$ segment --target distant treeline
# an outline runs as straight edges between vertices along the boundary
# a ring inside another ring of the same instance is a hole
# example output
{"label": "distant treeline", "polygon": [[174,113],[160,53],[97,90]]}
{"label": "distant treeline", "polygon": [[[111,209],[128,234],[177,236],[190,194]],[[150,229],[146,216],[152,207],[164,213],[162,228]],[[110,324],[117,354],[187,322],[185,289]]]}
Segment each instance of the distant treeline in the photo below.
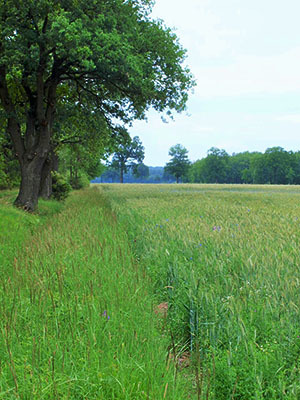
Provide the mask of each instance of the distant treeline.
{"label": "distant treeline", "polygon": [[[225,150],[214,147],[208,150],[206,157],[189,164],[187,171],[179,180],[180,182],[199,183],[224,183],[273,184],[300,184],[300,151],[287,151],[281,147],[268,148],[264,153],[258,152],[247,152],[228,154]],[[90,162],[87,166],[83,165],[83,158],[78,166],[75,161],[79,158],[70,157],[64,153],[58,170],[67,177],[69,182],[71,178],[67,175],[69,170],[75,171],[81,180],[83,174],[86,180],[92,179],[97,173],[101,176],[91,181],[97,183],[120,183],[120,171],[110,166],[106,168],[102,175],[98,173],[105,167],[98,162],[101,168],[91,169]],[[128,172],[124,173],[124,183],[174,183],[176,179],[164,166],[151,167],[141,163],[131,168],[128,168]],[[0,189],[14,187],[20,180],[18,164],[14,157],[11,147],[0,141]]]}
{"label": "distant treeline", "polygon": [[[234,183],[238,184],[242,183],[255,184],[300,184],[300,151],[295,152],[287,151],[281,147],[276,147],[268,148],[264,153],[258,152],[250,152],[234,153],[230,155],[224,150],[213,147],[207,151],[207,156],[191,164],[186,175],[181,177],[180,182],[199,183]],[[173,183],[176,179],[162,167],[148,167],[143,164],[137,168],[141,172],[130,170],[124,176],[124,183]],[[119,182],[119,171],[111,168],[107,168],[100,178],[96,178],[93,182],[112,183]]]}
{"label": "distant treeline", "polygon": [[[126,183],[171,183],[175,182],[175,177],[165,172],[163,167],[159,166],[157,167],[149,167],[143,164],[140,164],[136,171],[130,168],[128,172],[124,174],[123,182]],[[108,167],[103,174],[99,177],[93,180],[92,183],[120,183],[120,175],[119,170]]]}
{"label": "distant treeline", "polygon": [[273,147],[267,149],[264,153],[256,152],[246,152],[229,155],[225,150],[221,150],[217,148],[211,148],[208,152],[207,157],[192,163],[187,176],[183,180],[194,183],[231,183],[276,184],[300,184],[300,151],[294,152],[285,150],[281,147]]}

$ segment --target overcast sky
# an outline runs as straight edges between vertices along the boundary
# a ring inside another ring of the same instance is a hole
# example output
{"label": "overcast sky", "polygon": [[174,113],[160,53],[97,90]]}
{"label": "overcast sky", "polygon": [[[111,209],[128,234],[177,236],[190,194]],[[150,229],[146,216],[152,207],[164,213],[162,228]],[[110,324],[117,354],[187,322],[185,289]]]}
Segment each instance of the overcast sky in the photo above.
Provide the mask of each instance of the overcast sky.
{"label": "overcast sky", "polygon": [[162,122],[159,114],[154,112],[148,113],[148,122],[136,121],[130,131],[132,136],[139,136],[145,147],[145,164],[154,166],[163,165],[169,160],[168,151],[171,146],[179,143],[187,148],[192,161],[205,157],[208,149],[214,146],[225,150],[229,153],[247,151],[265,151],[267,147],[280,146],[288,150],[300,150],[300,0],[157,0],[153,12],[154,18],[161,18],[167,26],[174,28],[181,43],[187,50],[187,64],[196,78],[197,86],[189,98],[187,113],[175,115],[175,120],[166,124]]}

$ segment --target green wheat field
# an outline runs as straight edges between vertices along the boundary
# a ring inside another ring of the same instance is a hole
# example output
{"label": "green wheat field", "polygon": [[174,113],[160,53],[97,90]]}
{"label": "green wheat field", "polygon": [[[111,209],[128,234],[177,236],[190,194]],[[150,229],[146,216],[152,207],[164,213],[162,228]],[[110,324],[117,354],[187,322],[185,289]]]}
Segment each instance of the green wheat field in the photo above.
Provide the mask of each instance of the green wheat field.
{"label": "green wheat field", "polygon": [[16,192],[0,192],[0,263],[1,267],[0,306],[0,399],[123,400],[135,399],[258,400],[300,400],[300,186],[212,185],[102,185],[73,193],[63,205],[54,201],[40,202],[38,214],[27,215],[11,206]]}

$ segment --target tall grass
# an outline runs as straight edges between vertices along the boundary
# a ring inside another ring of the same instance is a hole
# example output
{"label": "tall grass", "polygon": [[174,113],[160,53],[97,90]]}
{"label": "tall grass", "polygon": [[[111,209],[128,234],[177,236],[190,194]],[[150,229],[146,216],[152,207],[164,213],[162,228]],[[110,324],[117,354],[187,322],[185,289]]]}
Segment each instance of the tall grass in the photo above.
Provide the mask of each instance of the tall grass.
{"label": "tall grass", "polygon": [[2,277],[6,276],[7,278],[11,273],[11,269],[17,249],[21,247],[26,239],[26,237],[34,232],[62,209],[63,204],[55,201],[46,201],[40,200],[39,212],[31,215],[11,206],[18,193],[14,190],[8,190],[6,191],[0,191],[0,264]]}
{"label": "tall grass", "polygon": [[127,227],[129,237],[140,265],[147,269],[159,301],[169,302],[168,323],[170,338],[178,354],[183,351],[191,353],[191,362],[198,399],[242,399],[295,400],[300,398],[300,319],[299,315],[300,295],[299,243],[300,239],[300,189],[295,187],[208,185],[123,185],[105,185],[106,197],[112,202],[119,221]]}
{"label": "tall grass", "polygon": [[189,397],[186,391],[188,383],[183,376],[176,373],[176,364],[167,362],[169,338],[163,332],[153,311],[155,305],[150,282],[145,272],[132,256],[127,234],[98,190],[87,190],[72,195],[60,213],[54,213],[55,203],[42,204],[43,213],[36,215],[25,215],[7,205],[2,205],[1,233],[5,232],[1,242],[2,260],[1,269],[3,278],[0,290],[0,399],[104,399],[184,399]]}

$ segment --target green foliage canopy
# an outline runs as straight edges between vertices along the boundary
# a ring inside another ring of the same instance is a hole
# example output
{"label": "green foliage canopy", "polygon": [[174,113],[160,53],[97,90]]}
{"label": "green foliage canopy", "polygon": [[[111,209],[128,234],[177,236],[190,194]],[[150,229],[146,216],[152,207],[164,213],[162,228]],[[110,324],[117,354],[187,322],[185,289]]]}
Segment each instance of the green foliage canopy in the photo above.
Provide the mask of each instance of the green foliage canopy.
{"label": "green foliage canopy", "polygon": [[34,102],[39,90],[47,92],[54,83],[76,88],[79,101],[80,95],[88,97],[93,105],[107,116],[118,117],[126,121],[136,118],[144,117],[145,110],[151,106],[160,111],[167,109],[184,110],[188,90],[193,85],[190,73],[187,68],[181,67],[186,52],[181,48],[175,35],[160,22],[149,19],[150,2],[143,1],[103,0],[70,0],[66,1],[46,0],[1,0],[0,5],[1,31],[0,64],[9,89],[9,93],[18,106],[18,112],[27,111],[28,107],[21,107],[27,100]]}

